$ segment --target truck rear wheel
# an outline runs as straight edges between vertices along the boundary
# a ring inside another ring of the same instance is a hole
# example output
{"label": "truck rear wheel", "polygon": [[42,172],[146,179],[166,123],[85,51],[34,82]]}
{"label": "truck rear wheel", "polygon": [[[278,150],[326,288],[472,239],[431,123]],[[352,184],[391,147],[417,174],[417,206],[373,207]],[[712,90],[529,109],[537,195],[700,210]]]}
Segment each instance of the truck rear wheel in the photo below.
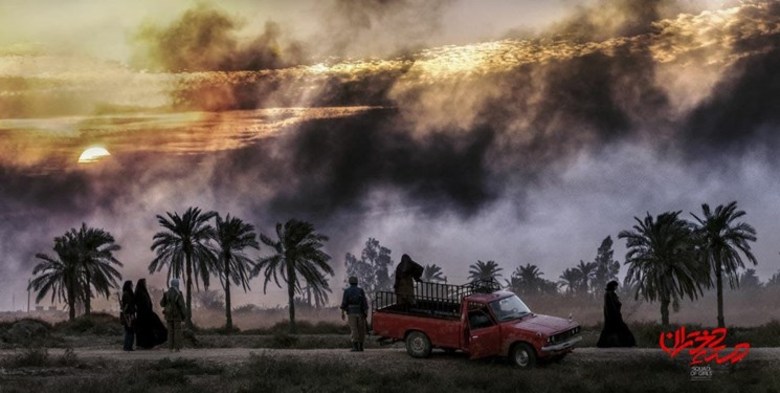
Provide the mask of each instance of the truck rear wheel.
{"label": "truck rear wheel", "polygon": [[428,337],[424,333],[417,331],[413,331],[407,335],[406,340],[406,347],[408,354],[413,357],[420,358],[424,358],[429,356],[431,352],[431,343]]}
{"label": "truck rear wheel", "polygon": [[518,367],[522,369],[530,369],[535,367],[536,361],[536,355],[534,349],[530,345],[523,343],[519,343],[514,345],[510,354],[510,360]]}

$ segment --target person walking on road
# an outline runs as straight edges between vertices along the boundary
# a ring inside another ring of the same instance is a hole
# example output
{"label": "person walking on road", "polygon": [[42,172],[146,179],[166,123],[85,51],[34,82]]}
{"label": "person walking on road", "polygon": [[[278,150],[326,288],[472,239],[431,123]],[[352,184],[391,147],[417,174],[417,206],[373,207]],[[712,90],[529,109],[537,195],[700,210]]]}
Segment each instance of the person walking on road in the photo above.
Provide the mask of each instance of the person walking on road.
{"label": "person walking on road", "polygon": [[347,316],[351,334],[352,352],[363,351],[363,347],[366,333],[366,321],[368,310],[368,306],[366,296],[364,290],[358,286],[358,280],[356,276],[351,276],[348,281],[351,286],[344,290],[343,297],[340,309],[342,310],[342,321]]}
{"label": "person walking on road", "polygon": [[168,337],[169,349],[172,351],[179,351],[182,347],[182,321],[187,317],[188,313],[181,291],[179,289],[179,280],[174,278],[170,283],[170,288],[166,291],[161,300],[160,304],[163,309],[163,313],[167,322],[168,328]]}
{"label": "person walking on road", "polygon": [[132,281],[128,280],[124,282],[121,300],[121,305],[120,320],[124,328],[124,332],[123,351],[133,351],[134,339],[134,333],[136,314],[136,309],[133,290]]}
{"label": "person walking on road", "polygon": [[618,286],[618,282],[613,280],[607,284],[604,297],[604,326],[597,344],[598,348],[613,347],[632,347],[636,346],[635,338],[622,318],[621,309],[622,305],[616,293],[615,292]]}

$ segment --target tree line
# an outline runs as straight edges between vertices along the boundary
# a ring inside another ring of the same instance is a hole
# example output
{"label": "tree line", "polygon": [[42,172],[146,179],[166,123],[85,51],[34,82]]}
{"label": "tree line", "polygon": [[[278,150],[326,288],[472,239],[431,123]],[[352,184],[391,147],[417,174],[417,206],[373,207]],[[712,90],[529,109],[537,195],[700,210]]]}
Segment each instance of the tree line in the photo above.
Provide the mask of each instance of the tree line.
{"label": "tree line", "polygon": [[[761,285],[752,268],[740,273],[747,263],[758,264],[749,244],[756,242],[756,230],[741,219],[746,215],[734,202],[711,209],[708,204],[703,204],[701,214],[690,213],[690,221],[681,217],[681,211],[665,212],[654,217],[648,212],[644,218],[634,217],[635,225],[631,228],[620,232],[617,237],[626,241],[627,252],[624,263],[628,267],[622,284],[634,298],[652,302],[659,302],[662,324],[669,325],[669,306],[677,310],[680,300],[687,298],[695,300],[704,294],[704,289],[715,289],[717,298],[717,319],[719,328],[725,326],[723,306],[723,289],[726,282],[733,290],[741,285],[755,288]],[[542,295],[597,296],[608,281],[617,280],[621,264],[614,259],[612,236],[607,236],[598,247],[595,260],[587,262],[581,260],[574,266],[565,269],[556,281],[546,279],[537,265],[529,263],[517,266],[507,279],[503,279],[503,268],[493,260],[479,260],[468,266],[468,280],[486,280],[498,282],[515,293],[526,296]],[[392,260],[389,249],[381,246],[377,240],[369,239],[359,259],[348,252],[345,263],[349,275],[357,275],[370,291],[390,290]],[[428,277],[423,280],[445,282],[441,267],[434,265],[426,265],[426,274],[435,273],[437,278]],[[780,285],[780,271],[768,281],[767,285]]]}
{"label": "tree line", "polygon": [[[280,287],[286,285],[289,299],[290,331],[295,332],[295,306],[294,297],[306,288],[321,300],[326,300],[330,289],[327,277],[335,275],[328,262],[332,258],[322,249],[328,237],[318,233],[311,223],[294,219],[276,224],[274,236],[259,234],[260,241],[271,250],[271,254],[253,259],[244,254],[246,249],[261,249],[254,226],[228,214],[225,218],[213,211],[205,212],[196,207],[190,207],[181,215],[175,212],[155,216],[162,230],[153,235],[151,249],[156,256],[147,267],[150,273],[167,270],[167,281],[175,277],[183,280],[187,308],[190,312],[186,319],[187,326],[193,327],[191,314],[193,284],[198,290],[201,283],[207,290],[212,276],[217,276],[225,294],[226,331],[233,331],[231,297],[231,283],[247,292],[251,278],[262,275],[264,294],[270,281]],[[36,303],[51,293],[51,298],[67,302],[70,320],[75,319],[76,304],[85,306],[85,314],[89,315],[91,298],[96,294],[109,296],[112,289],[118,288],[121,275],[115,268],[123,265],[113,254],[121,248],[109,232],[82,224],[81,229],[72,229],[54,240],[55,257],[40,253],[35,256],[42,261],[34,267],[29,287],[37,292]]]}
{"label": "tree line", "polygon": [[[176,277],[184,280],[187,308],[191,310],[193,284],[198,290],[201,283],[207,290],[212,276],[218,277],[225,294],[226,329],[232,330],[231,284],[247,291],[252,278],[262,275],[264,294],[270,282],[281,288],[286,285],[291,331],[295,332],[295,306],[304,296],[318,305],[325,305],[332,290],[327,277],[335,274],[329,263],[331,257],[323,249],[327,236],[317,233],[312,224],[294,219],[276,225],[274,236],[258,235],[254,227],[238,218],[190,207],[181,216],[175,212],[156,216],[161,231],[153,235],[151,249],[157,255],[149,265],[149,273],[167,270],[167,280]],[[635,226],[619,233],[617,239],[625,239],[627,248],[624,286],[638,299],[660,303],[661,319],[664,326],[669,324],[669,306],[676,308],[684,297],[694,300],[703,295],[703,289],[713,288],[717,291],[718,325],[725,326],[723,311],[723,287],[726,281],[732,289],[740,284],[759,285],[755,270],[749,269],[740,275],[739,270],[745,268],[745,262],[758,264],[749,244],[756,241],[756,229],[740,219],[746,215],[732,202],[712,209],[703,203],[701,215],[691,214],[691,221],[680,217],[681,211],[665,212],[654,217],[648,212],[644,218],[635,217]],[[55,258],[43,253],[35,256],[42,261],[34,269],[30,287],[37,291],[37,302],[48,294],[67,301],[70,319],[75,318],[75,304],[83,304],[86,314],[90,313],[90,300],[95,294],[108,296],[121,278],[116,268],[123,265],[113,256],[120,248],[109,232],[82,224],[80,229],[72,229],[54,240]],[[523,296],[535,295],[596,296],[606,282],[617,279],[621,264],[615,260],[612,237],[607,235],[598,248],[594,260],[577,264],[564,270],[556,281],[548,280],[538,266],[530,263],[520,265],[502,282],[503,286]],[[345,259],[346,276],[356,275],[367,293],[392,289],[394,264],[390,249],[381,245],[377,239],[369,238],[359,256],[347,252]],[[478,261],[468,266],[468,280],[503,280],[503,268],[494,260]],[[435,264],[424,265],[423,282],[448,282],[442,268]],[[244,254],[246,249],[260,250],[260,242],[271,250],[271,254],[253,259]],[[767,283],[780,285],[780,272]],[[186,324],[193,327],[190,314]]]}

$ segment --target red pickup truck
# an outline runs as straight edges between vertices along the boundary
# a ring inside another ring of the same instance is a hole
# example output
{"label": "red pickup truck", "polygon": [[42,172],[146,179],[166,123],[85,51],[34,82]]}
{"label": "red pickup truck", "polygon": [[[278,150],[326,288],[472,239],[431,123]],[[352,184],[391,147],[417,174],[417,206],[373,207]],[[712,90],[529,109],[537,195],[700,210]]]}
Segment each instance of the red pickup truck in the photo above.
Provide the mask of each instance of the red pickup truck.
{"label": "red pickup truck", "polygon": [[419,283],[416,292],[415,303],[410,305],[397,304],[393,292],[377,292],[373,302],[372,329],[382,342],[405,341],[407,352],[414,357],[428,357],[433,348],[440,348],[446,351],[461,350],[468,353],[472,359],[494,356],[507,356],[517,366],[525,369],[534,367],[538,359],[559,360],[573,350],[575,343],[581,340],[579,324],[571,320],[533,313],[518,296],[511,292],[502,290],[495,284],[474,283],[461,286],[430,283]]}

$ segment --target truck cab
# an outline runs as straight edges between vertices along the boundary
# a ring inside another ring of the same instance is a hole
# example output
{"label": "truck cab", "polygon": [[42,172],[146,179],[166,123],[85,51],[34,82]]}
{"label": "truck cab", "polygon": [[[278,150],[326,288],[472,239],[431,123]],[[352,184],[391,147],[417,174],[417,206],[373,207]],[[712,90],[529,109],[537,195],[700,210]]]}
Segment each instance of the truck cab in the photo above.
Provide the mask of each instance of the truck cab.
{"label": "truck cab", "polygon": [[532,368],[538,359],[560,359],[573,350],[576,343],[581,340],[579,324],[573,320],[534,313],[516,294],[493,286],[476,285],[456,286],[441,284],[433,284],[435,290],[425,289],[433,283],[421,283],[414,305],[401,307],[381,301],[391,293],[377,293],[372,316],[373,332],[385,341],[405,341],[408,354],[415,357],[427,357],[433,348],[464,351],[473,359],[495,356],[507,357],[520,368]]}

